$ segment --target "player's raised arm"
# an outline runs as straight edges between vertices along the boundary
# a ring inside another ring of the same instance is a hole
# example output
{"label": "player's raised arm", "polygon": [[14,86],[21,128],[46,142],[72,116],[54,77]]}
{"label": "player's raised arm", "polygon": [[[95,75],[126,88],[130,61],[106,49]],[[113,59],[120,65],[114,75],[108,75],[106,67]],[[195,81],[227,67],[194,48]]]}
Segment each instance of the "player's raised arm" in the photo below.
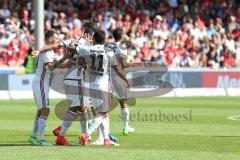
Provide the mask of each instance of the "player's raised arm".
{"label": "player's raised arm", "polygon": [[41,49],[37,51],[33,51],[31,52],[31,56],[34,57],[38,56],[40,54],[53,49],[58,48],[59,44],[50,44],[52,45],[47,45],[45,46]]}
{"label": "player's raised arm", "polygon": [[47,45],[46,45],[41,49],[37,51],[32,51],[31,53],[32,57],[34,57],[38,56],[38,55],[50,50],[58,48],[68,48],[72,42],[74,40],[65,40],[67,41],[63,41],[58,43]]}
{"label": "player's raised arm", "polygon": [[[67,59],[68,59],[74,55],[75,53],[81,56],[89,54],[90,50],[91,47],[90,42],[92,38],[93,31],[88,29],[86,29],[85,32],[85,37],[81,36],[80,39],[72,40],[65,43],[65,47],[69,49],[69,52],[64,55],[64,57],[57,62],[51,67],[50,66],[50,70],[54,70],[55,68],[59,68],[63,66],[59,66]],[[80,40],[83,38],[85,39],[84,43]]]}

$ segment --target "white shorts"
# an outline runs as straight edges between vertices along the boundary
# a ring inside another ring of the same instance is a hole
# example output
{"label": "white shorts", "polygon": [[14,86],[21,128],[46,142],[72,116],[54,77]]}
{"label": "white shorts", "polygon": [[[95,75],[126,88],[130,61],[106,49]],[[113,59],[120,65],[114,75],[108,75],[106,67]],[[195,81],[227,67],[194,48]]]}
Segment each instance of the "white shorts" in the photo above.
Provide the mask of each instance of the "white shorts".
{"label": "white shorts", "polygon": [[112,86],[113,90],[117,97],[117,98],[121,100],[129,98],[127,96],[127,84],[123,79],[118,76],[114,76],[116,77],[112,78]]}
{"label": "white shorts", "polygon": [[85,88],[84,95],[84,103],[88,104],[86,106],[95,108],[98,112],[108,112],[109,110],[109,106],[111,102],[112,93],[111,91],[110,84],[108,81],[104,83],[106,84],[100,83],[102,84],[96,83],[85,83],[84,85],[86,89]]}
{"label": "white shorts", "polygon": [[34,80],[32,84],[33,93],[35,101],[36,106],[38,110],[44,108],[49,108],[49,81]]}
{"label": "white shorts", "polygon": [[66,97],[69,102],[70,107],[83,106],[84,106],[83,95],[83,81],[81,79],[78,79],[74,80],[64,80],[64,85],[65,89]]}

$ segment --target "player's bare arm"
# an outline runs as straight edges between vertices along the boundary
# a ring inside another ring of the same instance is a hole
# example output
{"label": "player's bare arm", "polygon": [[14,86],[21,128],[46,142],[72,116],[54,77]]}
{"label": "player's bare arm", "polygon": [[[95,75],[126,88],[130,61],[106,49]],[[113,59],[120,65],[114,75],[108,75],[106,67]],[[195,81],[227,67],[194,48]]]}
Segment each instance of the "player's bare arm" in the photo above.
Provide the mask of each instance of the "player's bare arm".
{"label": "player's bare arm", "polygon": [[[77,51],[76,52],[76,47],[78,46],[77,44],[79,39],[75,39],[77,40],[71,40],[71,41],[68,46],[65,46],[68,48],[69,52],[66,52],[63,57],[64,58],[62,58],[51,67],[50,70],[53,70],[60,67],[59,65],[60,65],[66,60],[72,57]],[[89,49],[87,46],[87,49],[83,47],[82,49],[84,50],[88,50]],[[86,33],[86,38],[89,39],[89,35],[87,34]]]}
{"label": "player's bare arm", "polygon": [[41,49],[37,51],[32,51],[31,53],[32,57],[34,57],[38,56],[38,55],[50,50],[60,48],[73,48],[73,46],[74,46],[78,43],[76,42],[80,39],[75,39],[77,40],[68,40],[52,44],[48,44],[46,45]]}
{"label": "player's bare arm", "polygon": [[44,68],[51,70],[51,67],[55,64],[52,62],[48,62],[50,63],[45,63]]}
{"label": "player's bare arm", "polygon": [[59,48],[61,47],[61,43],[56,43],[58,44],[52,44],[44,46],[43,48],[37,51],[33,51],[31,52],[31,56],[34,57],[38,56],[38,55],[50,50],[54,49]]}
{"label": "player's bare arm", "polygon": [[57,67],[57,68],[61,69],[70,68],[74,65],[68,60],[65,60],[64,62]]}

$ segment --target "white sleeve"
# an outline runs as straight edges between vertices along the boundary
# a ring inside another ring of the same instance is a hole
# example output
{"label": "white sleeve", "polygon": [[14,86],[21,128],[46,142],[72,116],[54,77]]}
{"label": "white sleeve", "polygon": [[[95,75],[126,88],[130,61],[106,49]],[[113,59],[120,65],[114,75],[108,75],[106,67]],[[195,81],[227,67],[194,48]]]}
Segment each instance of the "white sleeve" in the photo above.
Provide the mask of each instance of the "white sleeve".
{"label": "white sleeve", "polygon": [[118,53],[119,57],[126,59],[127,57],[127,49],[122,49],[118,48],[117,51],[118,49]]}
{"label": "white sleeve", "polygon": [[43,60],[44,64],[46,63],[50,63],[54,61],[54,55],[53,51],[47,51],[49,52],[45,52],[42,56],[43,56]]}
{"label": "white sleeve", "polygon": [[113,66],[117,66],[118,64],[117,59],[114,53],[113,52],[109,52],[110,63],[112,63],[109,65]]}
{"label": "white sleeve", "polygon": [[78,45],[76,48],[77,54],[80,55],[88,55],[91,49],[91,45],[88,43],[86,44]]}

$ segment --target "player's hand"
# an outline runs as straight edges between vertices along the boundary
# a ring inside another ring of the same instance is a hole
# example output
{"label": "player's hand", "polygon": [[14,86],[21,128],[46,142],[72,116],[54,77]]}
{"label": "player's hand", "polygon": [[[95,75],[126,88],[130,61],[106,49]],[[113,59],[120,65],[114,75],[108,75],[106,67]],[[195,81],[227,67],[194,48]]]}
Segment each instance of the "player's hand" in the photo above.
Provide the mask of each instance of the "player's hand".
{"label": "player's hand", "polygon": [[79,39],[84,38],[85,34],[84,36],[85,33],[85,29],[82,29],[79,34]]}
{"label": "player's hand", "polygon": [[38,51],[32,51],[31,54],[32,57],[37,57],[38,56],[40,52]]}

